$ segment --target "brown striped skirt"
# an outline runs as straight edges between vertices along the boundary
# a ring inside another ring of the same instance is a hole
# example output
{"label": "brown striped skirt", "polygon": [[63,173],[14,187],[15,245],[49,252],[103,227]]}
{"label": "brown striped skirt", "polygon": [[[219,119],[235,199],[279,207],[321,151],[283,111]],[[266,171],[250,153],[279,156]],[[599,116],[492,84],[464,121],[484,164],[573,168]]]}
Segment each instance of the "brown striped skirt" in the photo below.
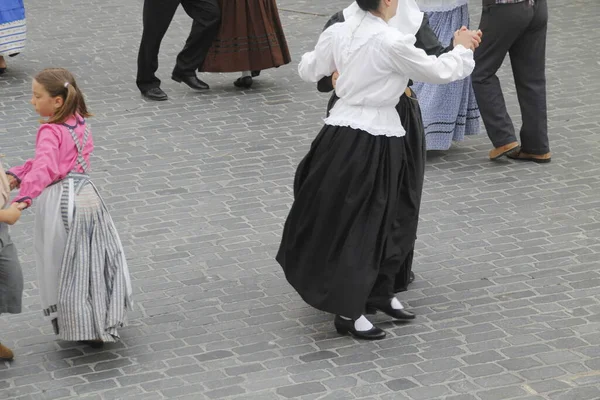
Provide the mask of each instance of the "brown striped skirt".
{"label": "brown striped skirt", "polygon": [[207,72],[225,72],[258,71],[279,66],[290,63],[291,58],[279,16],[276,0],[245,0],[229,1],[219,0],[222,13],[222,19],[218,36],[214,41],[200,71]]}

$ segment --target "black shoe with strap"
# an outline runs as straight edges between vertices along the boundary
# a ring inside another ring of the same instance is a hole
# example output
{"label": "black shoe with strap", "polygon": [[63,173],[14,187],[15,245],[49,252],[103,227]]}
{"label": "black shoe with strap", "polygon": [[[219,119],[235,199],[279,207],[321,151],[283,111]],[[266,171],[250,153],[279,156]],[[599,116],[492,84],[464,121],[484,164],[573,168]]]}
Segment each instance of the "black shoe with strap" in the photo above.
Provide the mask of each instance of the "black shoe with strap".
{"label": "black shoe with strap", "polygon": [[375,314],[380,311],[397,320],[410,320],[415,319],[416,315],[403,309],[393,309],[391,302],[391,298],[390,300],[384,301],[376,300],[378,301],[370,300],[367,302],[366,311],[367,314]]}
{"label": "black shoe with strap", "polygon": [[378,340],[382,339],[386,337],[386,332],[379,328],[374,325],[370,330],[364,331],[360,331],[356,330],[355,325],[355,321],[350,319],[345,319],[336,314],[334,321],[334,325],[338,333],[343,334],[341,335],[349,334],[357,338],[367,340]]}

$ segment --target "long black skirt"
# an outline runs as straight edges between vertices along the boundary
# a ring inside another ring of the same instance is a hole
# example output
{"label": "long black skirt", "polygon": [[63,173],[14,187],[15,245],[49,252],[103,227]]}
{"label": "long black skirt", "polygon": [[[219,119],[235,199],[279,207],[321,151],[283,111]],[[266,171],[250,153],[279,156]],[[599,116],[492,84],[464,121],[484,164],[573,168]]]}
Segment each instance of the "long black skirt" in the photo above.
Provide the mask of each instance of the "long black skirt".
{"label": "long black skirt", "polygon": [[404,259],[412,248],[415,238],[401,224],[406,220],[402,197],[408,194],[402,187],[406,182],[408,170],[404,137],[374,136],[364,131],[351,128],[325,125],[312,144],[310,151],[300,163],[296,172],[294,184],[295,199],[286,222],[279,251],[276,258],[282,267],[288,281],[308,304],[320,310],[356,319],[364,313],[368,298],[389,298],[393,297],[395,277],[400,264],[393,262],[399,258]]}
{"label": "long black skirt", "polygon": [[[414,253],[424,179],[426,155],[426,144],[421,110],[415,93],[411,91],[411,96],[402,95],[396,108],[404,128],[407,133],[404,141],[407,163],[407,179],[404,180],[403,193],[400,197],[401,205],[405,212],[401,219],[395,224],[398,228],[396,233],[392,234],[392,247],[397,249],[390,252],[395,255],[388,260],[396,265],[396,272],[394,281],[394,292],[406,291],[409,284],[413,265]],[[407,254],[404,254],[404,236],[407,230],[411,231],[409,236],[416,238]],[[328,103],[327,116],[339,98],[334,92]]]}

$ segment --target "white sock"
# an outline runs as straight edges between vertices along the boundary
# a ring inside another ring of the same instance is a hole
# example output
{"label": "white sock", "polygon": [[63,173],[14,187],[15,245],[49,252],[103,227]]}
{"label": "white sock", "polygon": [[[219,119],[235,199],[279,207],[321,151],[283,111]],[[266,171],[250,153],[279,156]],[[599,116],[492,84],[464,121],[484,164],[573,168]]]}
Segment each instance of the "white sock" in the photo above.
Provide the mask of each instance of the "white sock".
{"label": "white sock", "polygon": [[[354,328],[358,331],[367,331],[373,328],[373,326],[371,322],[363,315],[361,315],[361,317],[357,319],[354,323]],[[353,319],[349,318],[340,315],[341,318],[349,321]]]}
{"label": "white sock", "polygon": [[361,315],[361,317],[357,319],[354,323],[354,326],[357,331],[367,331],[373,328],[373,326],[371,322],[363,315]]}
{"label": "white sock", "polygon": [[242,79],[244,77],[251,76],[251,71],[242,71],[241,75]]}
{"label": "white sock", "polygon": [[400,310],[404,309],[404,308],[400,302],[396,297],[393,297],[391,301],[391,305],[393,309]]}

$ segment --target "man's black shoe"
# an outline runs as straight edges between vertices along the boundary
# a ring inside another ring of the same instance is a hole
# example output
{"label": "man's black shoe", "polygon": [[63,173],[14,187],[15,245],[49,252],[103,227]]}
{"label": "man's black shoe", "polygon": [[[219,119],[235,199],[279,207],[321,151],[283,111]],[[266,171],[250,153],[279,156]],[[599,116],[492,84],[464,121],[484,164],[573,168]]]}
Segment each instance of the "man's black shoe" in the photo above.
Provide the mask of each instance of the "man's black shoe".
{"label": "man's black shoe", "polygon": [[155,87],[157,88],[152,88],[146,91],[142,91],[142,96],[150,100],[157,101],[164,101],[168,100],[168,96],[167,95],[160,87]]}
{"label": "man's black shoe", "polygon": [[208,84],[199,79],[195,75],[185,76],[181,76],[173,73],[172,78],[173,80],[179,83],[184,83],[194,90],[207,90],[210,88]]}

